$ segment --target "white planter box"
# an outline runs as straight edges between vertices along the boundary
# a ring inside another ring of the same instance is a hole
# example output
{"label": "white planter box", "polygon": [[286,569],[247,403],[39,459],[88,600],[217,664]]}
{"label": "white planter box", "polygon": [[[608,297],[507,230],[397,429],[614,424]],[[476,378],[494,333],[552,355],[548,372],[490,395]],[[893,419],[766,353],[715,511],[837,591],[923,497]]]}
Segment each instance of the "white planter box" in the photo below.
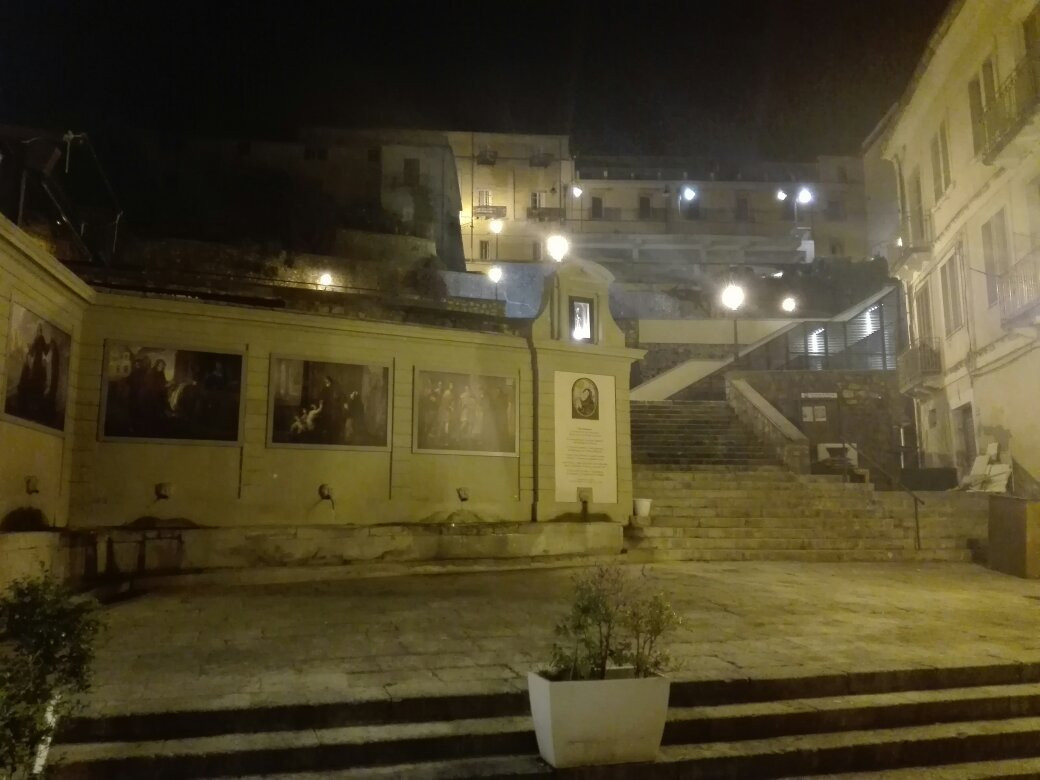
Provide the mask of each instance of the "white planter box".
{"label": "white planter box", "polygon": [[633,678],[630,670],[619,669],[610,671],[606,680],[580,681],[550,681],[534,671],[528,674],[529,698],[540,755],[551,765],[558,768],[655,760],[660,745],[667,716],[670,680],[660,676]]}

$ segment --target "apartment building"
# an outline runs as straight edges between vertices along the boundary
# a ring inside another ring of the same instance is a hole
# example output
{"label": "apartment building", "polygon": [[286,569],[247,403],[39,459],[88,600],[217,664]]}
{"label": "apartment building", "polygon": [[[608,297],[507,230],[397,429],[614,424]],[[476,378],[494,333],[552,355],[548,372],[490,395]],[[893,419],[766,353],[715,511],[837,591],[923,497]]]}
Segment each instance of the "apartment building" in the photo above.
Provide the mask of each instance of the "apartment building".
{"label": "apartment building", "polygon": [[622,280],[697,282],[714,270],[740,266],[772,270],[820,256],[868,258],[862,160],[857,157],[822,157],[812,163],[764,163],[737,165],[702,159],[647,157],[571,157],[568,136],[445,132],[456,157],[462,205],[460,220],[468,268],[479,271],[498,261],[535,262],[543,259],[545,237],[553,233],[566,234],[574,251],[609,266]]}
{"label": "apartment building", "polygon": [[899,359],[901,389],[915,396],[921,450],[926,466],[955,466],[963,476],[977,453],[996,443],[1003,462],[1013,464],[1014,491],[1020,495],[1036,495],[1040,467],[1040,413],[1036,402],[1040,371],[1038,316],[1040,301],[1040,17],[1036,0],[955,0],[938,25],[884,139],[884,156],[895,163],[901,224],[892,269],[905,284],[912,342]]}

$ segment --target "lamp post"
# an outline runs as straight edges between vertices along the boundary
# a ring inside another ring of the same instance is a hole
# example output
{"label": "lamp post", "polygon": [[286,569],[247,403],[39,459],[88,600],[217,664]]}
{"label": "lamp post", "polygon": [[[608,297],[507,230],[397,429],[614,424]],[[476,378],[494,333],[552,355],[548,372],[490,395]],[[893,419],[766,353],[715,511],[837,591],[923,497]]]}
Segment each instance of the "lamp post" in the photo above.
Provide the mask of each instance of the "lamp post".
{"label": "lamp post", "polygon": [[495,286],[495,300],[498,300],[499,283],[503,277],[503,271],[501,267],[497,265],[488,268],[487,275],[490,280]]}
{"label": "lamp post", "polygon": [[495,218],[489,224],[489,229],[495,236],[495,261],[499,260],[499,236],[503,229],[504,225],[503,220]]}
{"label": "lamp post", "polygon": [[745,301],[745,292],[743,288],[737,284],[731,283],[724,288],[721,295],[721,303],[733,313],[733,328],[734,350],[733,362],[735,367],[739,359],[739,348],[737,314],[739,309]]}
{"label": "lamp post", "polygon": [[573,198],[577,201],[577,205],[579,217],[578,222],[579,223],[578,232],[582,232],[583,216],[583,205],[581,202],[581,198],[584,192],[582,187],[577,184],[572,184],[570,191]]}
{"label": "lamp post", "polygon": [[797,307],[797,300],[792,296],[786,296],[781,303],[781,307],[783,311],[789,314],[793,313]]}
{"label": "lamp post", "polygon": [[[795,227],[797,227],[798,219],[798,205],[806,206],[812,203],[814,199],[813,192],[803,185],[794,196],[793,202]],[[782,188],[777,190],[776,197],[778,201],[783,202],[790,197],[788,192]]]}
{"label": "lamp post", "polygon": [[546,242],[546,248],[551,258],[556,262],[561,262],[569,252],[570,246],[568,239],[562,235],[558,234],[554,234],[549,236]]}

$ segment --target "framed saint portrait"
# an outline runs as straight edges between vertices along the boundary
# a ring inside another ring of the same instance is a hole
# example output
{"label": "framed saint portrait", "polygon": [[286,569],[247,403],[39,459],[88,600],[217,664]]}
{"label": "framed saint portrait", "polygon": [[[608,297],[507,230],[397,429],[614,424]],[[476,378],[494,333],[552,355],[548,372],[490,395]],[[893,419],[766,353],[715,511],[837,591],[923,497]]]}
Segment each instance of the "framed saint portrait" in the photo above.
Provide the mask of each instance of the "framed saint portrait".
{"label": "framed saint portrait", "polygon": [[64,432],[68,391],[71,342],[70,335],[42,317],[17,303],[12,303],[7,349],[5,393],[3,412],[5,417],[53,432]]}

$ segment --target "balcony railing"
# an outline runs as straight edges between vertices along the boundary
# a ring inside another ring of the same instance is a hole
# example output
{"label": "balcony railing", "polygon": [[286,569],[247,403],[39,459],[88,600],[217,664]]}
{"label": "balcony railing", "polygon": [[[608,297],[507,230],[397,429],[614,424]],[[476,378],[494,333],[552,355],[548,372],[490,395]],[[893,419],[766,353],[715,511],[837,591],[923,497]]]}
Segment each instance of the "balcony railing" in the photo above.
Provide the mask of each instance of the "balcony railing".
{"label": "balcony railing", "polygon": [[529,220],[546,221],[564,220],[565,216],[565,210],[560,207],[528,207],[527,212],[527,217]]}
{"label": "balcony railing", "polygon": [[479,205],[473,207],[473,214],[474,218],[485,219],[504,219],[506,216],[507,207],[500,205]]}
{"label": "balcony railing", "polygon": [[1040,52],[1030,52],[1017,66],[1000,87],[994,101],[985,109],[974,131],[982,134],[980,155],[987,164],[992,162],[1000,152],[1032,117],[1040,103]]}
{"label": "balcony railing", "polygon": [[923,339],[912,344],[898,356],[897,361],[900,391],[904,393],[933,389],[928,383],[928,379],[941,377],[943,371],[942,364],[942,355],[938,339]]}
{"label": "balcony railing", "polygon": [[898,256],[901,263],[906,263],[914,254],[930,252],[934,239],[931,214],[923,210],[913,210],[902,214],[900,239],[902,243],[898,246]]}
{"label": "balcony railing", "polygon": [[1010,271],[1000,278],[998,288],[1002,322],[1006,325],[1018,323],[1036,313],[1040,310],[1040,248],[1026,255]]}
{"label": "balcony railing", "polygon": [[481,149],[476,154],[476,163],[479,165],[485,165],[492,166],[496,164],[498,157],[498,151],[486,149]]}
{"label": "balcony railing", "polygon": [[668,208],[658,207],[647,209],[624,209],[617,207],[603,207],[599,213],[594,213],[590,207],[583,212],[582,218],[591,221],[634,222],[666,222],[668,217]]}

